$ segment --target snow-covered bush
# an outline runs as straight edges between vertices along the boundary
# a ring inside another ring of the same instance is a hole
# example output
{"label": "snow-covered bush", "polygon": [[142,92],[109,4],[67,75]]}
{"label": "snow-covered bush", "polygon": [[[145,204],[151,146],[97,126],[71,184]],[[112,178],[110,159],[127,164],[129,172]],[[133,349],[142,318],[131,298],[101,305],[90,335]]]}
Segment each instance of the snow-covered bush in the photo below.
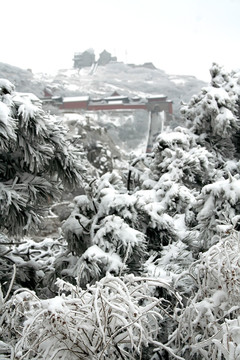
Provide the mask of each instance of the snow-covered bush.
{"label": "snow-covered bush", "polygon": [[143,351],[150,346],[155,351],[166,351],[176,358],[181,359],[169,348],[162,343],[161,334],[161,326],[165,318],[171,317],[171,304],[162,298],[156,298],[150,295],[153,287],[160,287],[173,294],[176,301],[180,301],[178,294],[173,291],[167,282],[157,279],[129,276],[121,278],[108,275],[94,285],[90,286],[85,290],[58,279],[59,295],[52,299],[41,300],[33,292],[25,290],[17,291],[11,299],[4,306],[4,312],[0,324],[4,331],[3,340],[9,343],[11,348],[11,358],[18,359],[93,359],[131,359],[142,358]]}
{"label": "snow-covered bush", "polygon": [[237,107],[238,99],[240,95],[240,87],[239,74],[234,73],[230,74],[217,64],[214,64],[210,70],[212,78],[211,85],[202,89],[200,94],[192,97],[191,101],[187,105],[182,107],[181,112],[185,119],[187,120],[192,131],[199,136],[198,142],[206,147],[209,151],[214,152],[219,164],[219,166],[223,164],[226,158],[232,158],[234,155],[234,146],[232,140],[232,136],[239,128],[238,110]]}
{"label": "snow-covered bush", "polygon": [[[122,180],[116,171],[114,172],[105,174],[99,179],[92,183],[89,189],[86,189],[88,195],[77,196],[74,200],[74,208],[72,213],[62,226],[63,234],[67,241],[69,249],[77,258],[71,271],[69,268],[68,274],[74,278],[81,267],[82,279],[89,281],[98,279],[103,276],[109,271],[119,274],[129,268],[135,272],[139,272],[141,268],[141,264],[145,254],[146,245],[145,234],[136,228],[138,214],[135,206],[137,199],[127,194]],[[66,262],[72,255],[67,253],[64,258]],[[114,259],[117,259],[118,264],[116,267]],[[62,272],[66,273],[65,268]]]}
{"label": "snow-covered bush", "polygon": [[240,309],[239,305],[240,297],[240,272],[239,268],[240,256],[240,237],[238,232],[232,231],[230,235],[220,240],[206,252],[202,254],[197,262],[192,264],[189,270],[189,274],[184,274],[195,280],[197,291],[189,301],[184,311],[177,309],[175,317],[179,323],[177,330],[173,334],[170,340],[175,342],[176,349],[181,347],[181,355],[188,359],[228,359],[240,359],[239,336],[239,331]]}
{"label": "snow-covered bush", "polygon": [[230,175],[229,179],[219,180],[203,187],[201,192],[197,199],[196,207],[197,211],[197,227],[199,231],[199,241],[201,244],[202,249],[207,249],[219,240],[219,236],[223,233],[229,231],[232,227],[236,225],[236,222],[240,216],[240,183],[239,174],[233,177]]}
{"label": "snow-covered bush", "polygon": [[205,147],[197,145],[197,136],[190,131],[181,127],[177,127],[174,131],[161,133],[158,137],[154,149],[155,156],[150,168],[151,170],[151,177],[154,180],[158,180],[163,174],[165,179],[167,175],[173,181],[182,183],[189,187],[193,187],[200,186],[209,182],[215,176],[215,166],[213,154],[211,154]]}

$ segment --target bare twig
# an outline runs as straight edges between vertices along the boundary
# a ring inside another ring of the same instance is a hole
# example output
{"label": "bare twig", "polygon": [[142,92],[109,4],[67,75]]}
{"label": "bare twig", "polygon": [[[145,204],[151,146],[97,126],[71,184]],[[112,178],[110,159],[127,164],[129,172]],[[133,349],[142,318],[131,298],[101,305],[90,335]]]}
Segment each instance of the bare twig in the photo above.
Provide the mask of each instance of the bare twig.
{"label": "bare twig", "polygon": [[16,264],[14,264],[13,267],[13,273],[10,285],[9,286],[7,293],[3,301],[5,303],[9,296],[13,286],[16,275]]}

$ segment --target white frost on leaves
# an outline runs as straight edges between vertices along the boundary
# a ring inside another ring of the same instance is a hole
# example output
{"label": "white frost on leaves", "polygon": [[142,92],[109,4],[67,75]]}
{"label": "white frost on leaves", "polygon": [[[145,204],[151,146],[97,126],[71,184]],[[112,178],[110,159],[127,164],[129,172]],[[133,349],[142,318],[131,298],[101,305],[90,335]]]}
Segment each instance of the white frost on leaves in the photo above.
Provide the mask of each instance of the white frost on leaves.
{"label": "white frost on leaves", "polygon": [[5,79],[2,79],[1,77],[0,82],[0,90],[4,89],[7,90],[7,91],[10,95],[15,89],[15,87],[9,80]]}
{"label": "white frost on leaves", "polygon": [[65,299],[61,296],[58,296],[54,297],[54,301],[52,301],[52,299],[47,300],[43,300],[42,305],[46,308],[53,314],[62,313],[66,313]]}
{"label": "white frost on leaves", "polygon": [[202,196],[208,196],[208,195],[212,196],[217,199],[218,199],[222,202],[223,201],[228,201],[231,205],[235,205],[240,199],[240,180],[237,175],[237,177],[230,177],[229,179],[225,180],[220,180],[208,185],[204,186],[201,192]]}
{"label": "white frost on leaves", "polygon": [[[138,208],[142,208],[147,204],[149,204],[153,202],[157,201],[157,195],[155,190],[153,189],[149,189],[151,190],[145,189],[147,190],[141,190],[137,191],[134,195],[135,196],[137,200],[137,204]],[[154,181],[154,185],[156,184]]]}
{"label": "white frost on leaves", "polygon": [[239,266],[240,257],[239,254],[240,238],[238,232],[233,232],[229,236],[222,239],[207,251],[201,255],[199,260],[191,266],[192,270],[191,272],[195,279],[198,289],[193,299],[188,304],[182,313],[178,318],[179,325],[175,335],[180,337],[183,342],[185,339],[185,345],[190,344],[189,349],[204,354],[204,359],[239,359],[240,330],[239,303],[240,299],[239,280],[240,275]]}
{"label": "white frost on leaves", "polygon": [[185,244],[180,240],[176,242],[163,247],[160,259],[158,256],[155,260],[156,255],[151,255],[148,260],[144,264],[144,270],[147,274],[149,276],[158,278],[162,278],[166,279],[170,283],[171,283],[178,279],[179,275],[183,273],[193,261],[192,253],[188,249],[186,244]]}
{"label": "white frost on leaves", "polygon": [[117,274],[119,273],[120,269],[122,269],[123,265],[123,263],[119,255],[113,252],[106,252],[104,251],[99,247],[95,244],[94,244],[86,250],[82,257],[84,260],[90,263],[95,262],[104,264],[107,268],[105,269],[109,272],[113,272]]}
{"label": "white frost on leaves", "polygon": [[8,123],[8,119],[10,114],[10,110],[8,106],[2,102],[0,102],[0,121],[4,123],[6,126]]}
{"label": "white frost on leaves", "polygon": [[[120,278],[109,274],[93,285],[88,284],[86,291],[61,280],[56,281],[62,293],[68,291],[68,295],[63,294],[54,298],[46,300],[39,299],[32,291],[23,291],[19,294],[15,294],[7,305],[7,315],[16,334],[16,338],[12,339],[14,358],[18,355],[27,354],[28,359],[36,357],[43,359],[63,358],[67,360],[75,359],[75,353],[78,357],[89,359],[97,358],[118,359],[120,354],[130,359],[137,358],[141,353],[143,347],[150,344],[157,348],[163,345],[158,339],[159,327],[163,318],[161,310],[165,300],[157,298],[153,295],[149,297],[155,287],[163,288],[179,302],[181,300],[177,293],[164,280],[138,277],[131,275]],[[165,312],[173,313],[170,303]],[[172,355],[173,351],[169,348],[164,346]],[[119,348],[116,354],[116,344]],[[182,356],[177,358],[183,360]]]}
{"label": "white frost on leaves", "polygon": [[129,245],[131,250],[134,246],[142,245],[145,241],[145,235],[141,232],[130,227],[121,217],[114,215],[109,215],[104,218],[101,223],[99,229],[96,233],[93,239],[93,243],[98,245],[105,250],[107,248],[112,249],[112,242],[116,245],[119,241],[119,246],[127,249]]}
{"label": "white frost on leaves", "polygon": [[156,146],[165,147],[167,147],[173,150],[176,146],[184,149],[187,150],[190,148],[191,144],[194,140],[194,138],[193,134],[189,134],[187,130],[180,127],[177,127],[174,131],[168,132],[163,132],[157,137],[156,142]]}
{"label": "white frost on leaves", "polygon": [[[84,230],[84,228],[87,228],[90,222],[90,220],[86,217],[83,215],[76,212],[73,212],[63,224],[62,227],[63,232],[67,235],[68,231],[69,232],[76,234],[77,237],[81,236]],[[76,214],[79,218],[79,220],[77,219],[76,218]],[[81,222],[82,225],[80,225]]]}
{"label": "white frost on leaves", "polygon": [[19,98],[15,98],[14,101],[20,103],[18,110],[18,115],[23,117],[25,121],[27,121],[31,118],[34,118],[39,111],[39,110],[38,106],[37,106],[30,101],[32,100],[28,97],[22,97],[20,96]]}
{"label": "white frost on leaves", "polygon": [[216,135],[223,136],[228,133],[228,132],[235,123],[236,121],[236,117],[231,110],[230,110],[225,107],[221,107],[219,110],[219,114],[214,118],[212,118],[212,120],[213,134]]}
{"label": "white frost on leaves", "polygon": [[224,169],[226,172],[231,174],[240,173],[240,161],[232,160],[227,160],[224,165]]}
{"label": "white frost on leaves", "polygon": [[92,210],[93,206],[92,202],[90,200],[87,195],[81,195],[77,196],[73,199],[74,211],[77,215],[79,212],[87,215],[88,213],[88,212]]}

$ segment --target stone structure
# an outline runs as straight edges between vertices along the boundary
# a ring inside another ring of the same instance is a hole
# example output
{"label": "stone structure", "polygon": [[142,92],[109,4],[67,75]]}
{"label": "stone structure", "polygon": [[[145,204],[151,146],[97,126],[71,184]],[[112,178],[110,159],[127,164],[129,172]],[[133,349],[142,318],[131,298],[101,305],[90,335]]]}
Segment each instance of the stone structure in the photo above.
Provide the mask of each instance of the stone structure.
{"label": "stone structure", "polygon": [[117,58],[116,57],[112,57],[111,53],[107,52],[109,51],[103,50],[100,54],[99,56],[98,65],[103,65],[103,66],[108,64],[111,61],[117,61]]}
{"label": "stone structure", "polygon": [[82,52],[78,52],[74,54],[74,59],[73,57],[74,64],[74,68],[80,69],[84,67],[89,67],[93,65],[95,62],[95,64],[104,66],[108,64],[109,62],[113,61],[117,61],[117,57],[112,56],[108,51],[104,50],[99,54],[99,58],[96,62],[95,57],[94,51],[93,49],[89,49]]}
{"label": "stone structure", "polygon": [[149,111],[149,126],[148,135],[147,146],[146,151],[147,153],[152,152],[154,142],[155,142],[158,135],[163,131],[164,125],[166,119],[166,115],[165,111],[151,110],[153,111]]}
{"label": "stone structure", "polygon": [[92,66],[92,65],[95,61],[95,55],[93,49],[89,49],[83,52],[79,52],[74,54],[74,60],[73,58],[74,64],[74,68],[76,68],[80,69],[80,68]]}

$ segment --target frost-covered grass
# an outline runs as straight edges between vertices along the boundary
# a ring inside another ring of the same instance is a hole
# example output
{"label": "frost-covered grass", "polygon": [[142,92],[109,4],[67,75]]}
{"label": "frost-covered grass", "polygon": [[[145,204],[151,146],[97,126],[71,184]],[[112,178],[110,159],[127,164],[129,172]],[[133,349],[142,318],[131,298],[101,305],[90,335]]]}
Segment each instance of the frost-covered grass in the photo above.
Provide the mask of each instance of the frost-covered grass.
{"label": "frost-covered grass", "polygon": [[231,231],[230,235],[219,240],[217,244],[213,246],[206,252],[202,254],[197,262],[192,264],[189,270],[184,276],[189,276],[194,279],[197,290],[194,296],[189,300],[185,309],[179,314],[177,308],[175,318],[179,323],[178,327],[171,337],[172,342],[174,340],[176,345],[180,347],[182,356],[189,358],[194,358],[194,354],[200,354],[201,359],[240,359],[240,347],[239,343],[240,329],[240,272],[239,268],[240,258],[240,236],[238,231]]}
{"label": "frost-covered grass", "polygon": [[68,360],[79,359],[132,359],[141,358],[143,349],[152,345],[155,351],[165,350],[175,358],[180,359],[171,349],[162,343],[159,337],[159,329],[165,318],[171,318],[171,304],[162,298],[157,298],[150,295],[156,287],[162,288],[175,297],[176,301],[181,301],[179,295],[170,287],[168,283],[160,279],[137,277],[130,275],[121,278],[108,275],[100,281],[84,290],[62,280],[58,280],[59,295],[52,299],[42,300],[37,297],[34,292],[24,289],[17,291],[4,306],[4,314],[1,319],[4,341],[9,343],[11,348],[11,359],[64,359]]}

